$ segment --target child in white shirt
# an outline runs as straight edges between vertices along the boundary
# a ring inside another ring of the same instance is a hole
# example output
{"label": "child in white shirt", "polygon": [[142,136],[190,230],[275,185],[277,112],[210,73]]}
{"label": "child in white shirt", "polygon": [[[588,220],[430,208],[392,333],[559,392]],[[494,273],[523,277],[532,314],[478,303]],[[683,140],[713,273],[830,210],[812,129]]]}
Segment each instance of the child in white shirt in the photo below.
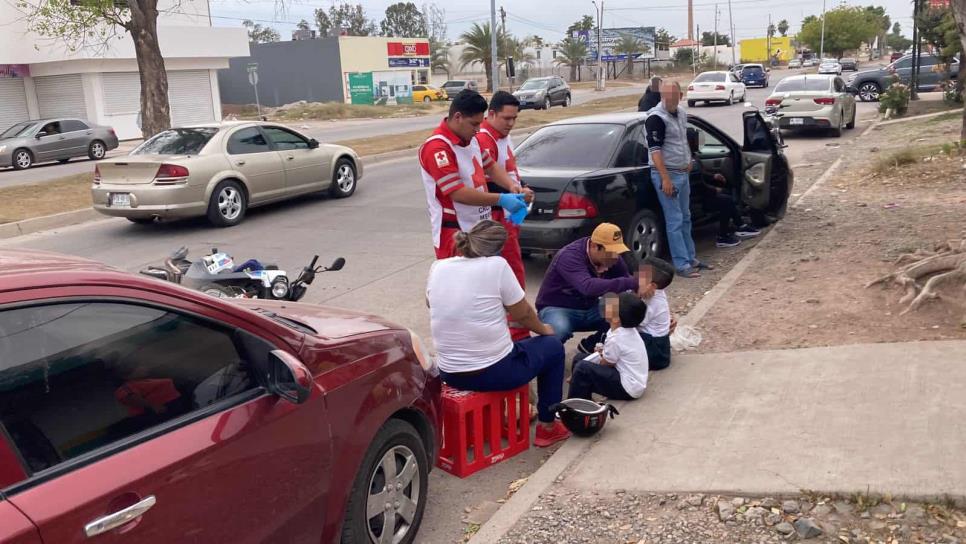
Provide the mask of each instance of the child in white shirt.
{"label": "child in white shirt", "polygon": [[597,393],[613,400],[632,400],[643,396],[647,383],[648,361],[645,345],[637,330],[647,313],[647,306],[637,293],[628,292],[618,295],[609,293],[603,297],[605,319],[610,325],[602,348],[598,350],[598,363],[587,360],[578,360],[573,369],[568,398],[580,398],[592,400],[592,394]]}
{"label": "child in white shirt", "polygon": [[646,317],[637,329],[646,347],[650,370],[661,370],[668,367],[671,362],[671,350],[669,337],[677,324],[670,312],[669,305],[665,289],[669,286],[673,279],[675,271],[671,263],[655,258],[647,258],[641,264],[642,282],[647,284],[642,293],[647,307]]}

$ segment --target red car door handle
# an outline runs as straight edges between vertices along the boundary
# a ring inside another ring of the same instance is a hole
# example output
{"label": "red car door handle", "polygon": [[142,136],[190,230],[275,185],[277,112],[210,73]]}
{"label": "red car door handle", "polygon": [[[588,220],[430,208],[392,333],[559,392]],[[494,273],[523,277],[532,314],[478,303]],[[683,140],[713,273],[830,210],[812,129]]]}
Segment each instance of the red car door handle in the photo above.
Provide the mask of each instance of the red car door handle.
{"label": "red car door handle", "polygon": [[93,537],[115,529],[133,521],[142,515],[150,509],[156,504],[156,498],[152,495],[128,507],[113,513],[97,519],[85,525],[85,533],[88,538]]}

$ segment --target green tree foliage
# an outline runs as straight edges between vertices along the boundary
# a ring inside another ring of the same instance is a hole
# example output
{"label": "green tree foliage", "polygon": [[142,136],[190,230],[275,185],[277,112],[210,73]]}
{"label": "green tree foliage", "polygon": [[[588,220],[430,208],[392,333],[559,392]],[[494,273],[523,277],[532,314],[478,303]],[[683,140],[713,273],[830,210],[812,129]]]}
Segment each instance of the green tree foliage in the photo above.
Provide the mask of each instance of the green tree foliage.
{"label": "green tree foliage", "polygon": [[300,30],[308,30],[312,27],[310,27],[310,23],[306,20],[305,19],[301,19],[297,25],[297,29]]}
{"label": "green tree foliage", "polygon": [[384,19],[381,23],[382,36],[410,38],[424,37],[428,36],[426,21],[423,14],[413,2],[398,2],[387,7]]}
{"label": "green tree foliage", "polygon": [[777,28],[778,32],[784,37],[786,36],[790,26],[788,20],[783,19],[778,23]]}
{"label": "green tree foliage", "polygon": [[636,57],[641,54],[645,54],[650,52],[649,46],[636,37],[630,34],[623,34],[615,45],[615,52],[619,55],[627,55],[626,68],[626,72],[629,78],[633,75],[633,62]]}
{"label": "green tree foliage", "polygon": [[449,47],[446,43],[438,41],[436,38],[429,37],[431,56],[430,62],[431,64],[431,70],[435,72],[445,72],[448,79],[451,77],[452,67],[449,52]]}
{"label": "green tree foliage", "polygon": [[[842,6],[826,12],[824,49],[826,53],[835,56],[842,56],[845,51],[858,49],[862,43],[867,41],[876,34],[880,25],[875,25],[864,8]],[[822,21],[819,17],[810,16],[804,20],[802,28],[797,37],[798,41],[814,51],[819,51],[821,46]]]}
{"label": "green tree foliage", "polygon": [[280,41],[280,35],[274,28],[255,23],[250,20],[245,20],[242,24],[248,31],[249,42],[258,44],[263,43],[267,43]]}
{"label": "green tree foliage", "polygon": [[921,11],[918,18],[918,24],[921,36],[924,41],[935,48],[937,55],[943,63],[951,63],[954,57],[962,51],[958,28],[951,9],[947,8],[928,8]]}
{"label": "green tree foliage", "polygon": [[569,26],[567,30],[567,37],[572,37],[574,32],[583,31],[590,31],[596,29],[596,25],[594,17],[590,15],[585,15],[579,20]]}
{"label": "green tree foliage", "polygon": [[717,41],[715,41],[715,32],[702,32],[701,41],[701,46],[712,46],[716,44],[720,46],[731,46],[730,37],[726,34],[717,33]]}
{"label": "green tree foliage", "polygon": [[374,36],[378,34],[377,24],[365,15],[365,11],[361,4],[351,4],[344,2],[339,4],[333,4],[327,12],[318,7],[314,13],[316,22],[320,35],[324,36],[331,35],[338,35],[343,31],[350,36]]}
{"label": "green tree foliage", "polygon": [[568,66],[570,69],[570,81],[577,80],[579,67],[584,63],[588,54],[588,47],[584,41],[568,37],[560,43],[554,63],[558,65]]}
{"label": "green tree foliage", "polygon": [[[465,46],[460,59],[460,69],[477,64],[482,64],[487,78],[487,91],[493,91],[491,43],[491,31],[489,23],[474,23],[472,27],[459,37]],[[498,30],[497,37],[498,50],[497,59],[503,58],[503,53],[505,40],[502,32]]]}
{"label": "green tree foliage", "polygon": [[677,41],[676,37],[672,35],[664,28],[659,28],[656,32],[656,46],[658,50],[668,50],[670,46]]}

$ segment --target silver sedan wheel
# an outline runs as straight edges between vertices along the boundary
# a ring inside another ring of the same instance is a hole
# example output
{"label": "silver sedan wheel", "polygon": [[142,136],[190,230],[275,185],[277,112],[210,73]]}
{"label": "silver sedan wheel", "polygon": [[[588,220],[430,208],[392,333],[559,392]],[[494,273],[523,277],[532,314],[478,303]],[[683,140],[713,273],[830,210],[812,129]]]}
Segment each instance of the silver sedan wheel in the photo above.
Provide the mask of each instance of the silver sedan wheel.
{"label": "silver sedan wheel", "polygon": [[22,169],[25,169],[30,167],[32,163],[32,159],[30,153],[24,150],[20,150],[15,156],[15,162],[18,167]]}
{"label": "silver sedan wheel", "polygon": [[355,183],[355,175],[352,167],[348,164],[342,164],[337,171],[336,182],[341,192],[345,193],[349,193],[352,189]]}
{"label": "silver sedan wheel", "polygon": [[105,157],[106,151],[104,145],[99,142],[94,142],[91,146],[91,152],[92,156],[96,159],[101,159]]}
{"label": "silver sedan wheel", "polygon": [[238,218],[242,210],[242,197],[239,191],[233,187],[224,187],[218,195],[218,208],[221,215],[228,221],[233,221]]}
{"label": "silver sedan wheel", "polygon": [[399,445],[388,450],[374,469],[369,481],[366,516],[369,535],[371,543],[386,544],[396,544],[402,541],[412,529],[420,499],[420,484],[422,476],[415,454],[407,446]]}

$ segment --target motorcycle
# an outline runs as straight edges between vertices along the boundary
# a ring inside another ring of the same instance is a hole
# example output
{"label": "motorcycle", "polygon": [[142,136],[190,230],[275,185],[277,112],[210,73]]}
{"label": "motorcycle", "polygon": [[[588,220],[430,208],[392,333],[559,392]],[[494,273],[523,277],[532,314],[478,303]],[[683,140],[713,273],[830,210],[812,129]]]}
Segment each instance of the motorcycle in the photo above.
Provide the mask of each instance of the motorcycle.
{"label": "motorcycle", "polygon": [[314,256],[309,265],[303,269],[297,278],[290,282],[287,273],[276,265],[261,262],[251,259],[236,267],[231,256],[213,248],[211,253],[194,262],[187,259],[189,249],[182,247],[166,258],[162,267],[150,266],[139,273],[143,275],[193,288],[209,295],[221,298],[254,298],[293,301],[298,301],[303,297],[319,272],[338,271],[344,267],[345,258],[338,258],[328,267],[316,266],[318,255]]}

